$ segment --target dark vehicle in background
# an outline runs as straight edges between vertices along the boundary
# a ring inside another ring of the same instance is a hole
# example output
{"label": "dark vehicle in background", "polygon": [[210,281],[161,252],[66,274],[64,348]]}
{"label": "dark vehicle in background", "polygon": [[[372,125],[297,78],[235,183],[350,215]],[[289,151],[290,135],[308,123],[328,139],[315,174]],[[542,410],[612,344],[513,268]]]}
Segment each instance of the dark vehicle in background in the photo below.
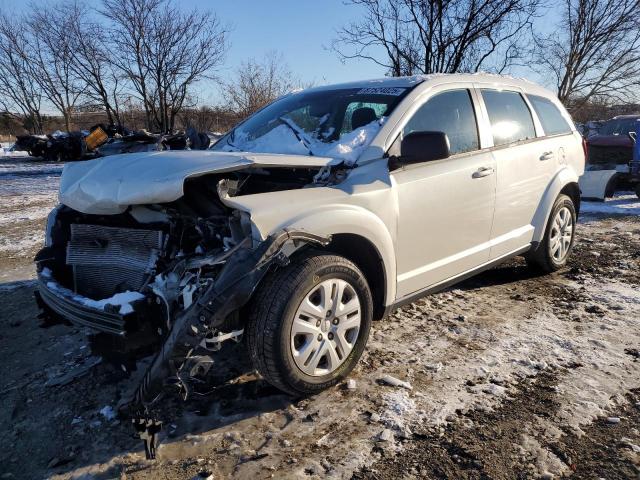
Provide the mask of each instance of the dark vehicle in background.
{"label": "dark vehicle in background", "polygon": [[638,161],[634,162],[634,153],[637,125],[640,115],[621,115],[613,118],[604,123],[597,134],[589,136],[586,140],[587,150],[586,170],[581,182],[581,189],[584,198],[595,198],[603,200],[614,195],[615,191],[635,191],[640,198],[640,174]]}
{"label": "dark vehicle in background", "polygon": [[640,119],[640,115],[626,115],[622,116],[617,116],[610,120],[604,123],[597,134],[590,136],[587,140],[588,152],[587,163],[595,169],[601,170],[616,169],[618,165],[628,166],[633,158],[633,153],[634,141],[630,133],[636,132],[636,121]]}

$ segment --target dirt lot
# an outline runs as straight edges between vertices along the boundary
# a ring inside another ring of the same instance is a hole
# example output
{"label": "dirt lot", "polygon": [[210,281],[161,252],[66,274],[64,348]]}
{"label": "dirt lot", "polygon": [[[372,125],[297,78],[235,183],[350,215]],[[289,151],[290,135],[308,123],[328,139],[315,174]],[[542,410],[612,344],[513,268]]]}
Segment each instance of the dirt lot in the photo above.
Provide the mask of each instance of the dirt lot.
{"label": "dirt lot", "polygon": [[[312,398],[293,400],[257,379],[244,359],[243,345],[225,347],[217,356],[211,383],[220,386],[215,395],[186,402],[168,398],[166,413],[171,415],[156,461],[147,462],[129,424],[112,417],[112,410],[129,384],[123,371],[90,356],[84,330],[58,326],[40,329],[34,304],[31,258],[41,241],[46,212],[55,202],[55,172],[44,174],[51,186],[31,196],[20,186],[2,191],[0,210],[0,373],[0,423],[5,429],[0,441],[0,478],[189,479],[206,470],[216,478],[445,478],[454,479],[573,478],[640,479],[640,201],[620,198],[610,208],[589,204],[578,228],[579,240],[568,269],[551,276],[534,277],[518,258],[452,289],[417,301],[374,325],[369,347],[353,376],[357,387],[351,391],[343,385]],[[388,386],[379,381],[386,374],[410,382],[411,389]],[[29,172],[18,180],[28,186]]]}

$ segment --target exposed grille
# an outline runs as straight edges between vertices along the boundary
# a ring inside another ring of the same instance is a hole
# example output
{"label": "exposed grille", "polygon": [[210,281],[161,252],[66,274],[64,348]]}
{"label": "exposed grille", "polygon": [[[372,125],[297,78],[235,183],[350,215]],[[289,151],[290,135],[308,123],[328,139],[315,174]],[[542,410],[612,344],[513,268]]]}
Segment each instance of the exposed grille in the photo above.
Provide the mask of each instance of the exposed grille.
{"label": "exposed grille", "polygon": [[72,266],[74,274],[74,288],[77,293],[90,298],[101,299],[110,297],[116,293],[128,290],[137,291],[147,282],[163,246],[164,234],[160,231],[111,227],[97,225],[71,224],[71,238],[67,246],[67,264]]}

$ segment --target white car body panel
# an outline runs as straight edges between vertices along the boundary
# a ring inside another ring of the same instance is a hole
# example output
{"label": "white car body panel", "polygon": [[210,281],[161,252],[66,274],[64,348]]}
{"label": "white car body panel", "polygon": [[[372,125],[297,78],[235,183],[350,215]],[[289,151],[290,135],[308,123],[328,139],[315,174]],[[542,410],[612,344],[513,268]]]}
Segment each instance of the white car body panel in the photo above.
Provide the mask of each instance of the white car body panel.
{"label": "white car body panel", "polygon": [[[410,165],[392,173],[399,207],[397,252],[398,278],[398,295],[402,297],[486,262],[489,258],[489,244],[495,204],[495,174],[476,179],[472,174],[483,167],[494,168],[495,164],[490,152],[473,153],[442,160]],[[448,208],[434,208],[437,204]]]}
{"label": "white car body panel", "polygon": [[596,199],[604,201],[606,197],[606,192],[607,186],[610,181],[618,172],[617,170],[598,170],[594,171],[587,171],[580,177],[579,182],[583,198],[588,199]]}
{"label": "white car body panel", "polygon": [[[487,116],[476,88],[496,88],[543,96],[557,103],[552,93],[530,82],[496,75],[478,74],[461,74],[394,78],[345,84],[344,88],[367,87],[414,88],[402,100],[358,159],[356,165],[342,182],[331,185],[221,198],[225,205],[248,213],[251,219],[254,241],[258,242],[283,229],[299,229],[320,235],[353,234],[368,240],[376,249],[384,267],[386,281],[384,304],[388,305],[488,264],[492,260],[519,253],[541,239],[555,198],[568,183],[575,183],[584,170],[584,158],[578,134],[564,109],[560,108],[573,131],[569,134],[537,138],[494,149]],[[313,156],[207,152],[170,152],[131,154],[66,165],[61,183],[60,201],[81,212],[107,214],[124,212],[129,206],[175,201],[183,195],[184,180],[191,177],[255,167],[323,167],[336,160]],[[459,88],[470,89],[477,117],[481,149],[441,160],[408,165],[390,172],[385,154],[399,137],[406,122],[421,105],[436,93]],[[494,173],[482,178],[472,176],[481,167],[493,168]],[[542,132],[539,120],[529,104],[538,134]],[[539,158],[546,152],[552,153],[545,161]]]}

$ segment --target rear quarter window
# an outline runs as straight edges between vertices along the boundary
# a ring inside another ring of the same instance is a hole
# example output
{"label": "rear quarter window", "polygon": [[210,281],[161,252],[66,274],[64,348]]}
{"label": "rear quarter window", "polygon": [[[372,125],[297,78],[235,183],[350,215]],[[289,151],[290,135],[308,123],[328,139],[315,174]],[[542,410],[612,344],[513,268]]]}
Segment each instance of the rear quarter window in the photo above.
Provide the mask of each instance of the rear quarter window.
{"label": "rear quarter window", "polygon": [[527,96],[535,111],[542,125],[545,135],[553,135],[571,133],[571,128],[556,105],[550,100],[544,97],[533,95],[527,95]]}
{"label": "rear quarter window", "polygon": [[483,89],[481,92],[487,111],[491,125],[491,129],[495,146],[503,145],[529,139],[536,137],[533,119],[526,103],[523,98],[518,92]]}

